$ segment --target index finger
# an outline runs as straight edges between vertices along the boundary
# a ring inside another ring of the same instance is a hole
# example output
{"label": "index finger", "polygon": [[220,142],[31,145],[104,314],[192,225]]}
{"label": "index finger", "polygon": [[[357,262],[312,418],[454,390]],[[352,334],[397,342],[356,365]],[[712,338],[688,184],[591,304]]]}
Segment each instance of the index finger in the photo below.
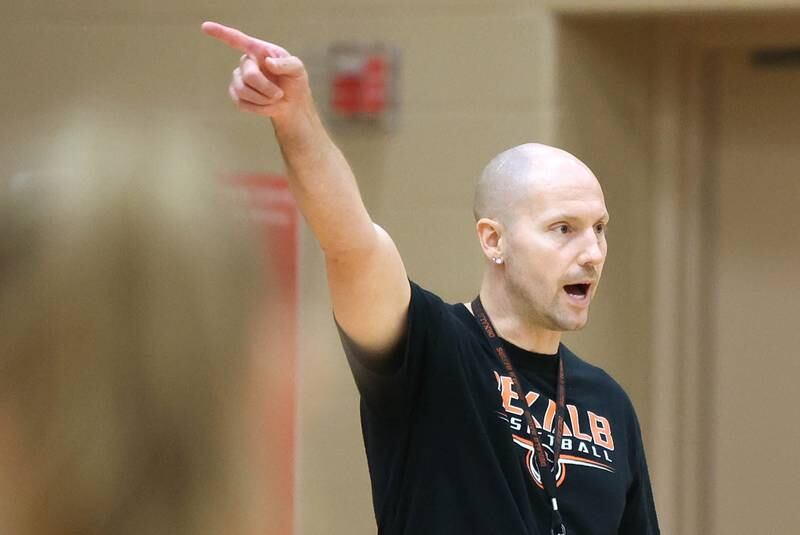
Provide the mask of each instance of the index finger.
{"label": "index finger", "polygon": [[263,60],[264,57],[281,57],[288,56],[288,52],[276,45],[252,37],[237,29],[225,26],[221,24],[213,22],[204,22],[201,27],[203,32],[233,48],[250,55]]}

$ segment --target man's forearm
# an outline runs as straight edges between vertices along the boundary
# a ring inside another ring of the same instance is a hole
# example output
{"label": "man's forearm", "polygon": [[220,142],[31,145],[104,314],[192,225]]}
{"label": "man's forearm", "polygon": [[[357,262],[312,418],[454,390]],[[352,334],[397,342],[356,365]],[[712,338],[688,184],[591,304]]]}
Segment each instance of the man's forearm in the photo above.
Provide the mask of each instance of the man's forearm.
{"label": "man's forearm", "polygon": [[300,209],[328,258],[337,258],[351,251],[368,248],[376,238],[374,227],[364,205],[353,173],[346,159],[330,138],[313,106],[310,102],[290,116],[273,117],[273,125],[289,175],[290,188],[298,203]]}

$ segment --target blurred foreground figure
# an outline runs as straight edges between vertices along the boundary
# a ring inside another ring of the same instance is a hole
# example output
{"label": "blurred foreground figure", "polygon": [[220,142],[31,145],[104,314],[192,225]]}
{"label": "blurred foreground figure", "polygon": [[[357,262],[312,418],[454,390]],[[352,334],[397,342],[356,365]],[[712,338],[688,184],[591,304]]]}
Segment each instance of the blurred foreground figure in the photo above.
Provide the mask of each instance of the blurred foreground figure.
{"label": "blurred foreground figure", "polygon": [[197,176],[159,176],[134,170],[101,173],[94,168],[86,174],[57,180],[29,179],[0,184],[0,506],[0,533],[23,535],[81,534],[148,535],[265,534],[258,514],[266,513],[259,478],[264,475],[251,433],[256,402],[249,375],[252,370],[256,312],[261,302],[261,263],[245,225],[218,186]]}
{"label": "blurred foreground figure", "polygon": [[638,421],[628,396],[605,372],[585,362],[560,343],[562,332],[580,329],[587,323],[589,306],[599,283],[607,252],[606,227],[609,217],[600,185],[589,168],[572,155],[553,147],[530,143],[506,150],[488,164],[476,186],[474,209],[477,236],[484,255],[485,270],[479,296],[471,303],[449,304],[410,281],[393,240],[368,215],[348,163],[326,133],[315,110],[303,62],[282,48],[215,23],[204,23],[203,31],[243,53],[229,86],[229,94],[240,109],[270,117],[290,174],[290,186],[304,215],[324,251],[331,298],[351,368],[361,395],[362,422],[379,534],[406,534],[653,535],[659,532]]}

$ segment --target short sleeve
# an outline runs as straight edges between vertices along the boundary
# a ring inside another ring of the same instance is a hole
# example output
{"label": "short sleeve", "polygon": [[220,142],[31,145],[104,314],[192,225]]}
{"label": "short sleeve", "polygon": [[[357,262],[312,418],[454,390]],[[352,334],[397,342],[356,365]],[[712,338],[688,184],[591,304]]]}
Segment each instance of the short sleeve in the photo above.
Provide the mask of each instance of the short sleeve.
{"label": "short sleeve", "polygon": [[626,496],[626,503],[619,531],[620,535],[660,535],[657,517],[639,423],[634,414],[634,427],[635,431],[633,439],[633,480]]}
{"label": "short sleeve", "polygon": [[363,351],[354,343],[339,326],[339,332],[345,354],[363,402],[372,410],[385,416],[397,416],[407,414],[417,394],[437,330],[441,328],[444,315],[447,311],[447,305],[437,296],[410,281],[411,295],[408,310],[406,332],[389,356],[378,358]]}

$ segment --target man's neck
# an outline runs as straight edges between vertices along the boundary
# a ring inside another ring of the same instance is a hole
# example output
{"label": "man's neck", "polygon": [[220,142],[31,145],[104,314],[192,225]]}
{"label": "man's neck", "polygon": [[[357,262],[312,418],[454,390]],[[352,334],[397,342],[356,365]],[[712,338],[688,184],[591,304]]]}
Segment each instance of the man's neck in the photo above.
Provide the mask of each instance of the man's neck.
{"label": "man's neck", "polygon": [[503,339],[519,347],[529,351],[544,354],[553,354],[557,353],[562,333],[547,329],[535,324],[522,312],[517,309],[503,281],[496,274],[486,273],[484,277],[480,292],[481,301],[495,329]]}

